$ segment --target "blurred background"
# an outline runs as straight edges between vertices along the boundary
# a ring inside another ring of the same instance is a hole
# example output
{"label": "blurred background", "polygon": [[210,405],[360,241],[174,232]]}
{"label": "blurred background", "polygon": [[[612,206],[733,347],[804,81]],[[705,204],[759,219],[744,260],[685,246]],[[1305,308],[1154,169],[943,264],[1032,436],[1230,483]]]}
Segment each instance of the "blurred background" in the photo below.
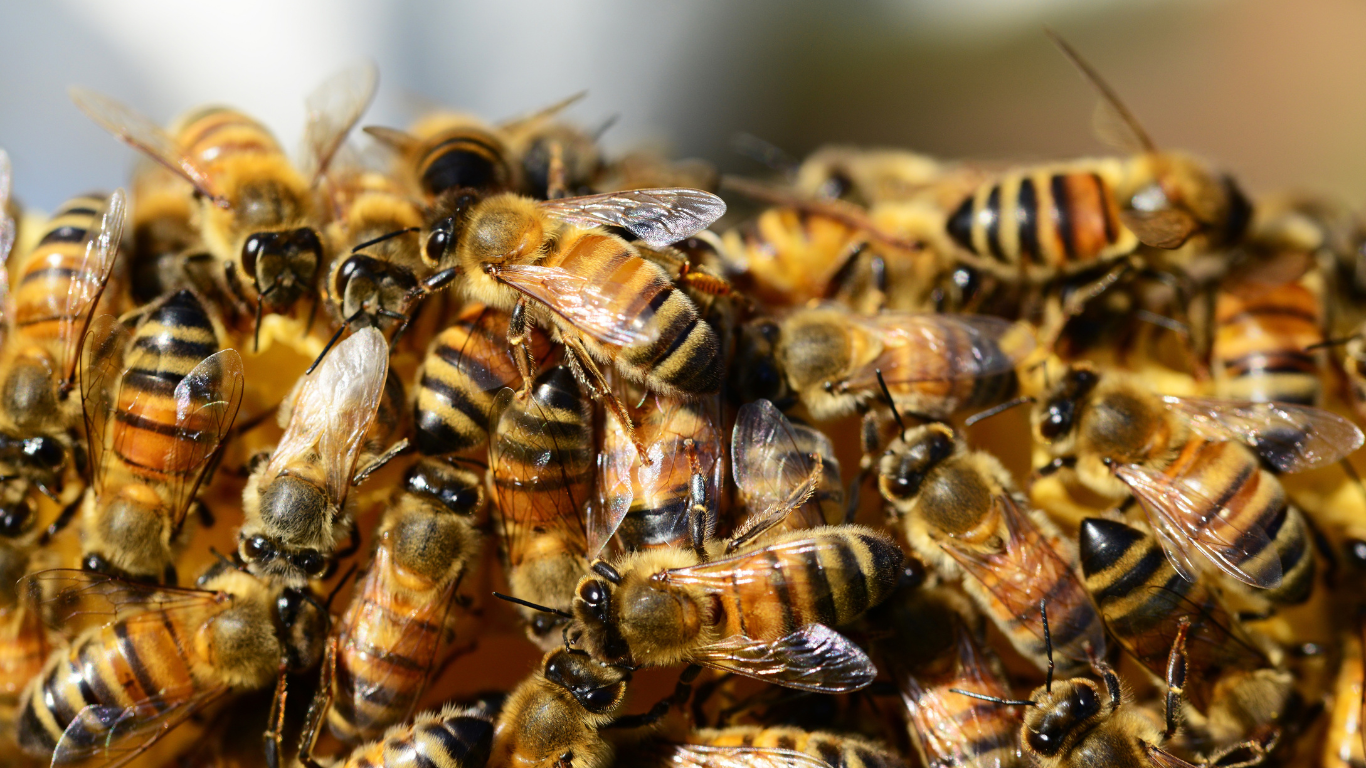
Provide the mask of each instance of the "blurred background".
{"label": "blurred background", "polygon": [[873,0],[857,4],[795,0],[635,3],[625,0],[518,2],[315,0],[190,3],[167,0],[63,0],[48,4],[12,4],[0,29],[0,143],[14,159],[16,193],[29,205],[48,210],[73,193],[123,184],[134,155],[78,113],[65,96],[67,85],[80,84],[115,96],[162,123],[203,102],[230,103],[262,118],[288,148],[296,146],[303,122],[303,97],[325,77],[355,59],[370,57],[381,67],[380,96],[362,124],[404,125],[427,104],[443,105],[498,120],[519,116],[586,88],[590,94],[567,114],[588,127],[618,118],[603,140],[613,150],[649,144],[712,160],[728,171],[757,173],[761,168],[730,150],[729,140],[738,130],[758,135],[797,155],[827,142],[896,145],[947,156],[1020,160],[1084,155],[1104,151],[1090,133],[1093,93],[1042,34],[1044,24],[1058,29],[1107,76],[1161,145],[1188,149],[1234,170],[1253,194],[1295,188],[1341,195],[1354,204],[1366,202],[1366,74],[1366,4],[1356,0],[1208,0],[1182,2],[1155,0]]}

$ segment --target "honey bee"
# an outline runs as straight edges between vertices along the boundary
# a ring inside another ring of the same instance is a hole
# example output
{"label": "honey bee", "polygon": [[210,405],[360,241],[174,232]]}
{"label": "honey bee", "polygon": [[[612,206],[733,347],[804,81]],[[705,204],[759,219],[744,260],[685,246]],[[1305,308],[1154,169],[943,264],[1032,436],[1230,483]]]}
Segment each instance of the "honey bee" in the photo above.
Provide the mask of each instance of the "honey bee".
{"label": "honey bee", "polygon": [[731,454],[734,478],[751,526],[776,517],[775,530],[798,530],[842,523],[845,513],[840,466],[829,438],[810,426],[792,422],[768,400],[759,400],[740,407],[732,436]]}
{"label": "honey bee", "polygon": [[501,133],[507,137],[510,153],[521,164],[521,192],[538,199],[556,199],[571,195],[589,194],[603,166],[603,158],[596,139],[602,131],[590,132],[557,118],[562,111],[585,96],[587,92],[581,92],[533,114],[500,126]]}
{"label": "honey bee", "polygon": [[438,711],[423,712],[406,723],[387,729],[381,738],[359,746],[336,761],[320,762],[312,753],[313,744],[320,730],[315,723],[311,732],[305,733],[299,761],[306,766],[328,765],[332,768],[395,768],[415,762],[440,768],[480,768],[488,764],[494,729],[494,716],[487,709],[446,704]]}
{"label": "honey bee", "polygon": [[1043,670],[1048,661],[1037,602],[1045,597],[1055,606],[1053,637],[1064,659],[1064,668],[1070,670],[1086,664],[1089,656],[1105,652],[1104,626],[1074,570],[1076,558],[1071,545],[1045,516],[1026,505],[1007,470],[989,453],[969,449],[964,440],[947,425],[935,423],[913,428],[894,440],[878,462],[878,485],[883,496],[892,506],[896,520],[915,553],[947,576],[965,574],[964,588],[1023,655]]}
{"label": "honey bee", "polygon": [[907,762],[886,746],[856,736],[786,727],[735,726],[721,729],[699,729],[689,732],[682,742],[660,744],[653,751],[661,753],[655,765],[737,768],[744,766],[755,768],[805,768],[823,765],[833,768],[905,768]]}
{"label": "honey bee", "polygon": [[1224,605],[1217,592],[1204,581],[1191,582],[1179,577],[1164,557],[1158,543],[1143,531],[1102,517],[1083,520],[1078,543],[1087,590],[1093,596],[1113,637],[1154,676],[1164,676],[1171,645],[1181,627],[1186,626],[1187,681],[1182,690],[1186,701],[1199,715],[1198,727],[1220,746],[1227,746],[1261,730],[1277,726],[1296,698],[1291,674],[1275,666]]}
{"label": "honey bee", "polygon": [[62,764],[97,758],[104,765],[121,765],[136,757],[175,727],[229,693],[265,689],[281,670],[299,671],[318,663],[327,629],[327,612],[305,592],[267,584],[248,574],[221,563],[199,580],[203,589],[178,589],[125,581],[85,571],[44,571],[23,581],[25,592],[51,595],[41,601],[58,628],[77,633],[69,648],[55,650],[23,692],[17,729],[19,746],[28,754]]}
{"label": "honey bee", "polygon": [[1032,411],[1034,436],[1056,458],[1040,472],[1070,469],[1083,486],[1107,498],[1125,499],[1131,492],[1145,510],[1156,536],[1173,568],[1187,580],[1195,581],[1197,570],[1191,551],[1197,551],[1235,582],[1255,588],[1262,599],[1283,605],[1303,602],[1311,592],[1315,563],[1302,514],[1289,503],[1277,478],[1259,465],[1259,457],[1280,472],[1297,472],[1339,460],[1362,445],[1362,432],[1345,420],[1321,410],[1295,405],[1162,396],[1123,374],[1100,374],[1088,365],[1077,364]]}
{"label": "honey bee", "polygon": [[236,350],[219,350],[218,335],[205,309],[189,290],[178,291],[146,310],[132,336],[111,316],[103,315],[93,324],[84,346],[81,391],[92,471],[91,484],[82,508],[83,568],[126,578],[174,582],[174,544],[201,483],[226,439],[239,409],[245,386],[242,361]]}
{"label": "honey bee", "polygon": [[977,267],[1040,282],[1126,257],[1141,244],[1168,251],[1191,243],[1194,250],[1205,252],[1238,242],[1251,220],[1252,206],[1230,177],[1218,174],[1186,154],[1160,150],[1106,82],[1071,46],[1050,31],[1053,41],[1099,93],[1105,122],[1101,137],[1132,156],[1127,159],[1100,159],[1022,169],[980,185],[947,219],[947,234],[970,254]]}
{"label": "honey bee", "polygon": [[951,692],[952,688],[962,688],[1002,698],[1010,696],[1009,686],[996,655],[979,641],[981,620],[960,595],[942,587],[919,588],[903,585],[894,596],[877,608],[873,614],[888,634],[878,645],[880,662],[897,683],[906,710],[908,731],[923,765],[971,768],[1022,768],[1026,765],[1018,743],[1020,716],[1010,709],[980,707]]}
{"label": "honey bee", "polygon": [[[0,305],[4,312],[3,346],[0,350],[0,466],[0,535],[20,539],[33,531],[37,491],[66,507],[47,535],[53,533],[74,515],[78,506],[65,496],[77,465],[74,436],[82,420],[79,401],[68,396],[77,386],[80,345],[110,278],[120,246],[125,215],[125,195],[121,189],[109,197],[81,196],[68,201],[50,218],[36,246],[19,266],[16,290],[10,295],[7,269],[0,269]],[[12,227],[5,227],[0,237],[12,246]]]}
{"label": "honey bee", "polygon": [[597,557],[614,535],[624,551],[631,552],[677,546],[703,547],[716,529],[720,495],[724,486],[723,446],[716,397],[689,400],[652,395],[646,398],[644,411],[638,410],[640,437],[647,447],[650,462],[641,461],[625,430],[615,420],[605,424],[597,472],[598,503],[589,510],[587,526],[589,557]]}
{"label": "honey bee", "polygon": [[203,244],[194,221],[195,202],[192,188],[178,175],[149,159],[137,164],[132,181],[131,220],[132,242],[127,261],[132,298],[140,307],[179,288],[190,286],[207,294],[212,281],[194,278],[194,265],[203,251]]}
{"label": "honey bee", "polygon": [[797,531],[778,536],[764,546],[704,562],[691,549],[673,548],[633,553],[612,564],[599,560],[578,584],[572,607],[574,619],[566,635],[571,643],[585,647],[594,658],[615,664],[665,666],[685,662],[754,677],[782,686],[818,692],[846,692],[868,686],[876,671],[864,652],[830,627],[849,623],[891,594],[902,562],[902,551],[884,534],[848,524]]}
{"label": "honey bee", "polygon": [[489,464],[509,588],[516,597],[559,611],[559,615],[522,607],[531,640],[549,649],[560,641],[559,629],[573,599],[575,586],[587,569],[587,544],[584,511],[592,491],[595,460],[591,404],[583,397],[577,381],[566,366],[554,366],[538,377],[528,400],[522,401],[508,388],[499,393],[492,410]]}
{"label": "honey bee", "polygon": [[365,126],[365,132],[397,153],[394,169],[396,177],[413,193],[420,194],[429,205],[433,205],[445,194],[464,189],[493,194],[515,190],[521,186],[520,170],[507,145],[506,137],[497,129],[471,116],[454,113],[433,113],[418,121],[407,132],[379,126]]}
{"label": "honey bee", "polygon": [[306,294],[312,293],[324,256],[320,218],[311,190],[348,133],[370,102],[378,76],[372,64],[349,69],[330,78],[307,98],[308,120],[305,131],[306,167],[296,170],[269,131],[257,121],[228,107],[208,107],[186,114],[168,132],[124,105],[105,96],[79,88],[69,91],[72,99],[95,123],[189,182],[195,194],[194,218],[205,248],[222,264],[222,281],[244,306],[255,306],[257,343],[262,312],[285,313]]}
{"label": "honey bee", "polygon": [[[717,392],[719,343],[713,330],[699,319],[695,306],[672,283],[661,267],[641,257],[634,247],[599,226],[622,226],[651,246],[662,246],[693,235],[724,213],[724,203],[712,194],[687,189],[654,189],[539,202],[511,194],[486,198],[470,209],[462,236],[452,241],[439,261],[443,269],[423,284],[428,289],[460,274],[465,298],[512,313],[508,339],[527,392],[533,378],[525,331],[530,323],[553,329],[594,399],[603,400],[623,425],[632,425],[628,412],[613,394],[597,362],[609,364],[626,379],[666,396],[689,397]],[[644,445],[635,437],[638,450],[644,456]]]}
{"label": "honey bee", "polygon": [[374,469],[373,460],[356,473],[362,454],[369,454],[367,436],[374,424],[385,391],[388,369],[388,346],[380,331],[368,327],[342,341],[313,373],[303,376],[286,404],[292,404],[283,436],[268,458],[250,476],[243,494],[244,521],[238,533],[238,555],[254,574],[298,586],[326,572],[339,542],[352,526],[346,500],[354,479]]}
{"label": "honey bee", "polygon": [[[464,306],[453,323],[432,341],[417,377],[417,391],[414,406],[416,447],[425,455],[439,455],[477,447],[488,439],[488,417],[497,393],[504,388],[521,386],[522,380],[506,342],[509,319],[509,313],[478,304]],[[537,369],[550,355],[550,342],[544,332],[534,326],[527,328],[527,344]]]}
{"label": "honey bee", "polygon": [[931,156],[899,149],[865,148],[828,144],[814,151],[793,168],[792,186],[800,193],[816,199],[841,199],[864,205],[870,205],[890,200],[903,200],[940,182],[946,169],[944,163]]}
{"label": "honey bee", "polygon": [[482,543],[475,519],[485,504],[481,475],[440,460],[424,458],[407,472],[402,489],[396,492],[381,520],[372,561],[336,631],[337,647],[329,720],[333,734],[348,743],[377,738],[390,726],[407,719],[458,635],[457,622],[465,613],[457,590],[468,570],[476,564]]}

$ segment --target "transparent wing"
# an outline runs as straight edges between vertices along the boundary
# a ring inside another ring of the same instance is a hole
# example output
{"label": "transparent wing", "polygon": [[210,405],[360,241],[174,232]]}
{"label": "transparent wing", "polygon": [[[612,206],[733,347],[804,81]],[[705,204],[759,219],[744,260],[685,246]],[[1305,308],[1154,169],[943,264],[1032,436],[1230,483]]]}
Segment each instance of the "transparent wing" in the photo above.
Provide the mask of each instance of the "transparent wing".
{"label": "transparent wing", "polygon": [[1027,335],[1015,331],[1014,323],[1001,318],[979,315],[953,315],[922,313],[884,312],[872,317],[859,318],[851,314],[852,319],[870,329],[883,344],[883,350],[872,363],[853,373],[848,382],[851,388],[877,388],[876,370],[881,370],[888,386],[894,388],[899,384],[938,381],[970,380],[1009,373],[1034,347]]}
{"label": "transparent wing", "polygon": [[338,503],[344,501],[349,490],[364,436],[373,422],[383,393],[388,367],[388,344],[378,329],[366,328],[340,342],[312,374],[306,376],[294,404],[289,423],[267,466],[267,476],[271,477],[312,451],[316,451],[324,463],[326,491]]}
{"label": "transparent wing", "polygon": [[[940,542],[941,547],[990,593],[1020,625],[1041,639],[1043,635],[1039,601],[1047,597],[1055,652],[1079,662],[1088,661],[1082,647],[1087,643],[1099,653],[1105,648],[1103,624],[1098,619],[1084,587],[1070,565],[1055,552],[1046,538],[1011,497],[1002,494],[993,500],[1007,531],[1003,545],[999,551],[985,551],[960,545],[950,537]],[[1076,638],[1061,643],[1057,638]]]}
{"label": "transparent wing", "polygon": [[0,148],[0,344],[2,344],[12,313],[9,306],[8,259],[14,245],[17,231],[16,223],[9,213],[9,201],[11,194],[12,171],[9,156],[4,150]]}
{"label": "transparent wing", "polygon": [[93,487],[97,493],[102,491],[105,474],[109,437],[109,419],[112,414],[112,403],[117,401],[115,389],[121,381],[125,353],[131,340],[131,333],[111,315],[102,315],[95,319],[86,334],[80,357],[80,380],[81,402],[86,431],[88,460]]}
{"label": "transparent wing", "polygon": [[585,90],[574,94],[537,111],[533,113],[509,120],[500,124],[500,129],[506,133],[513,134],[521,133],[535,128],[558,115],[570,106],[586,97],[589,92]]}
{"label": "transparent wing", "polygon": [[361,130],[381,144],[400,153],[405,153],[410,151],[419,144],[420,140],[401,130],[380,126],[366,126]]}
{"label": "transparent wing", "polygon": [[555,218],[584,226],[613,226],[623,228],[652,246],[660,247],[683,240],[705,229],[725,213],[727,207],[722,199],[708,192],[684,188],[655,188],[560,199],[540,202],[542,209]]}
{"label": "transparent wing", "polygon": [[703,648],[691,661],[700,665],[759,679],[779,686],[820,693],[845,693],[861,689],[871,684],[878,671],[863,650],[839,633],[821,624],[810,624],[775,641],[763,641],[741,636],[732,636]]}
{"label": "transparent wing", "polygon": [[73,86],[68,91],[70,98],[89,118],[124,142],[132,146],[191,183],[199,192],[224,205],[224,200],[208,172],[184,151],[175,139],[152,121],[123,104],[99,93]]}
{"label": "transparent wing", "polygon": [[829,764],[817,758],[793,750],[762,747],[718,746],[683,744],[672,744],[665,747],[660,764],[677,768],[830,768]]}
{"label": "transparent wing", "polygon": [[822,480],[823,458],[834,454],[827,438],[819,451],[806,450],[787,417],[769,401],[762,399],[740,407],[732,436],[733,474],[748,513],[739,530],[747,535],[759,527],[767,528],[783,521],[789,513],[807,503]]}
{"label": "transparent wing", "polygon": [[655,499],[672,492],[672,487],[683,477],[690,483],[695,470],[704,478],[709,532],[714,526],[719,506],[719,497],[724,486],[723,439],[719,425],[719,400],[715,398],[681,399],[653,394],[641,416],[640,431],[646,443],[651,465],[636,465],[639,490],[649,499]]}
{"label": "transparent wing", "polygon": [[316,180],[326,172],[329,164],[351,130],[372,101],[378,82],[378,70],[372,62],[367,61],[355,64],[329,78],[308,96],[305,102],[307,113],[301,158],[301,170],[306,178]]}
{"label": "transparent wing", "polygon": [[70,569],[43,570],[26,576],[18,582],[19,594],[42,614],[49,627],[68,636],[73,636],[89,626],[134,620],[147,615],[152,621],[161,622],[163,614],[183,611],[212,612],[226,607],[230,600],[227,595],[212,591],[161,586],[140,582],[133,582],[94,572]]}
{"label": "transparent wing", "polygon": [[1258,402],[1164,396],[1163,400],[1167,407],[1184,415],[1195,433],[1210,441],[1238,441],[1250,447],[1280,472],[1291,473],[1306,471],[1339,461],[1361,447],[1364,439],[1362,431],[1348,420],[1319,408],[1275,402]]}
{"label": "transparent wing", "polygon": [[240,354],[228,348],[206,358],[187,374],[176,387],[173,395],[176,405],[176,438],[170,445],[165,466],[173,469],[169,507],[178,525],[182,522],[206,472],[230,431],[240,407],[244,391],[244,371]]}
{"label": "transparent wing", "polygon": [[641,316],[625,314],[622,310],[630,308],[628,304],[622,304],[614,292],[608,293],[605,286],[559,268],[534,265],[506,265],[497,267],[493,274],[496,279],[539,301],[578,330],[602,342],[619,346],[652,343],[657,337],[660,329],[643,324]]}
{"label": "transparent wing", "polygon": [[1120,212],[1120,217],[1125,226],[1132,231],[1143,244],[1156,248],[1170,250],[1181,247],[1199,228],[1199,222],[1187,212],[1176,209],[1164,209],[1155,211],[1125,210]]}
{"label": "transparent wing", "polygon": [[55,316],[61,318],[58,333],[61,353],[56,363],[63,382],[74,382],[80,347],[94,311],[112,272],[122,238],[126,207],[126,193],[120,188],[110,196],[98,218],[98,225],[87,234],[84,245],[84,256],[71,279],[66,296],[56,297]]}
{"label": "transparent wing", "polygon": [[136,758],[181,723],[229,691],[226,686],[197,691],[188,687],[159,691],[157,695],[136,702],[125,708],[91,705],[84,707],[66,728],[56,745],[51,764],[55,766],[94,761],[90,764],[102,768],[117,768]]}
{"label": "transparent wing", "polygon": [[637,452],[617,418],[604,419],[603,445],[597,460],[597,503],[590,507],[587,517],[587,558],[596,558],[620,526],[635,499],[635,474],[639,465]]}
{"label": "transparent wing", "polygon": [[1279,558],[1266,531],[1255,522],[1239,523],[1233,511],[1209,499],[1183,481],[1144,467],[1126,464],[1115,467],[1115,475],[1127,485],[1144,507],[1156,535],[1173,566],[1187,580],[1194,581],[1195,572],[1186,550],[1191,545],[1228,576],[1254,587],[1273,588],[1280,585],[1283,575]]}
{"label": "transparent wing", "polygon": [[1112,113],[1105,118],[1109,124],[1107,133],[1101,133],[1101,138],[1116,142],[1116,148],[1135,154],[1156,152],[1156,148],[1143,127],[1104,78],[1063,38],[1050,30],[1045,31],[1061,51],[1099,94],[1102,107]]}
{"label": "transparent wing", "polygon": [[1157,768],[1202,768],[1187,761],[1156,745],[1140,740],[1140,745],[1151,764]]}

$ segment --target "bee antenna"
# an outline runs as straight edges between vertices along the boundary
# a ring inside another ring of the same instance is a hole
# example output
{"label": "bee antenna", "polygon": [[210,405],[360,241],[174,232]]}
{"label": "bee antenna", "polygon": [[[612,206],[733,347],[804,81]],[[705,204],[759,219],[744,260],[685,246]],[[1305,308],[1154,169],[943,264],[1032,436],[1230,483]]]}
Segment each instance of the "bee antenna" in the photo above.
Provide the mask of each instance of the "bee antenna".
{"label": "bee antenna", "polygon": [[210,553],[224,566],[233,568],[237,570],[246,571],[246,569],[239,561],[229,558],[220,552],[214,546],[209,548]]}
{"label": "bee antenna", "polygon": [[1004,705],[1033,706],[1037,706],[1036,702],[1029,700],[1013,700],[1001,698],[955,688],[952,688],[948,691],[973,698]]}
{"label": "bee antenna", "polygon": [[1354,334],[1350,336],[1322,341],[1305,347],[1304,352],[1312,351],[1323,348],[1344,345],[1361,338],[1361,334]]}
{"label": "bee antenna", "polygon": [[337,342],[342,334],[350,324],[360,317],[364,311],[364,307],[357,309],[352,315],[344,319],[342,324],[328,341],[324,348],[306,371],[304,375],[311,375],[320,364],[326,355]]}
{"label": "bee antenna", "polygon": [[326,598],[323,604],[324,608],[329,610],[333,601],[340,592],[346,583],[358,571],[358,565],[353,562]]}
{"label": "bee antenna", "polygon": [[1070,44],[1051,28],[1045,27],[1044,32],[1060,50],[1063,54],[1082,74],[1121,117],[1147,153],[1156,153],[1156,146],[1136,118],[1106,81]]}
{"label": "bee antenna", "polygon": [[258,291],[258,296],[255,309],[254,324],[254,339],[253,352],[259,352],[260,325],[261,327],[264,293]]}
{"label": "bee antenna", "polygon": [[546,613],[570,619],[575,618],[570,613],[556,609],[543,606],[524,600],[494,591],[492,594],[499,599]]}
{"label": "bee antenna", "polygon": [[1027,403],[1031,404],[1037,401],[1032,396],[1024,395],[980,412],[969,417],[965,420],[964,425],[970,427],[979,422],[1019,406]]}
{"label": "bee antenna", "polygon": [[1050,631],[1046,608],[1046,600],[1040,599],[1039,606],[1041,614],[1043,631],[1048,664],[1045,689],[1047,693],[1051,693],[1051,686],[1053,681],[1054,671],[1054,662]]}
{"label": "bee antenna", "polygon": [[355,254],[369,247],[406,234],[421,232],[421,227],[407,227],[384,234],[370,240],[360,243],[352,248],[351,253]]}
{"label": "bee antenna", "polygon": [[879,367],[876,371],[876,375],[878,382],[883,394],[900,429],[902,437],[904,441],[906,428],[902,417],[898,411],[893,398],[887,385],[881,369]]}

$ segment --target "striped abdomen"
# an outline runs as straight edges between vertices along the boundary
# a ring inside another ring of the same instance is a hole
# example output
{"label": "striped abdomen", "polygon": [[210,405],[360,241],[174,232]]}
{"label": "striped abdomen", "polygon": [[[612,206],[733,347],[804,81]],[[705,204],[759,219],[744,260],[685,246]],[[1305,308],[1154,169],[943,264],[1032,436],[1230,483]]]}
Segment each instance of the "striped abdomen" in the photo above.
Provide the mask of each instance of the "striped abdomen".
{"label": "striped abdomen", "polygon": [[1137,245],[1136,237],[1121,225],[1113,186],[1106,179],[1108,169],[1099,166],[1089,169],[1040,169],[1009,174],[993,184],[982,186],[951,215],[946,226],[949,234],[963,248],[1012,272],[1031,272],[1048,275],[1081,267],[1132,251]]}
{"label": "striped abdomen", "polygon": [[[1239,541],[1242,531],[1258,525],[1267,533],[1274,555],[1279,557],[1283,576],[1281,585],[1273,589],[1256,590],[1257,594],[1275,603],[1296,604],[1307,599],[1312,589],[1315,566],[1306,526],[1300,512],[1288,503],[1284,490],[1275,476],[1261,467],[1255,454],[1240,443],[1206,441],[1192,437],[1163,473],[1188,486],[1216,506],[1211,506],[1201,520],[1190,521],[1201,528],[1215,527],[1220,541]],[[1255,568],[1258,557],[1268,557],[1262,552],[1248,549],[1235,562],[1245,569]]]}
{"label": "striped abdomen", "polygon": [[752,283],[750,290],[767,304],[779,306],[801,306],[810,300],[827,300],[832,292],[832,283],[841,267],[845,266],[867,242],[867,234],[834,217],[804,212],[789,208],[769,208],[756,219],[724,234],[725,244],[748,265],[746,275]]}
{"label": "striped abdomen", "polygon": [[64,313],[68,294],[85,258],[85,240],[92,227],[98,227],[100,214],[108,199],[102,195],[84,195],[67,200],[50,218],[39,241],[20,268],[13,290],[14,324],[17,332],[32,341],[49,345],[56,356],[60,330],[77,319]]}
{"label": "striped abdomen", "polygon": [[790,533],[763,548],[692,569],[713,574],[744,574],[743,578],[732,577],[724,589],[716,593],[721,637],[742,635],[761,640],[775,640],[809,624],[818,623],[833,627],[847,624],[892,594],[903,558],[901,550],[889,537],[856,527],[837,526]]}
{"label": "striped abdomen", "polygon": [[338,768],[482,768],[487,762],[492,742],[494,723],[486,712],[474,708],[463,709],[448,705],[438,713],[428,712],[418,715],[411,726],[397,730],[381,740],[362,745],[347,756]]}
{"label": "striped abdomen", "polygon": [[907,762],[888,747],[853,736],[783,727],[762,728],[754,726],[737,726],[723,729],[698,729],[687,736],[685,743],[719,747],[751,747],[792,750],[817,758],[832,768],[905,768]]}
{"label": "striped abdomen", "polygon": [[125,368],[112,421],[112,451],[125,467],[135,475],[166,481],[201,469],[203,457],[181,430],[212,433],[215,425],[208,423],[196,424],[192,418],[178,428],[175,390],[187,374],[219,349],[219,342],[210,318],[196,297],[187,290],[180,290],[150,311],[137,329],[125,358]]}
{"label": "striped abdomen", "polygon": [[1255,286],[1249,290],[1220,290],[1216,296],[1214,333],[1210,353],[1210,367],[1214,376],[1216,396],[1238,400],[1275,401],[1312,405],[1321,401],[1322,389],[1320,359],[1322,354],[1310,348],[1325,341],[1322,296],[1307,278],[1271,287]]}
{"label": "striped abdomen", "polygon": [[585,343],[600,359],[611,362],[620,370],[655,391],[674,396],[691,396],[714,393],[720,386],[719,342],[713,329],[699,318],[695,305],[673,285],[660,267],[641,258],[628,244],[616,237],[600,234],[587,234],[578,237],[567,247],[547,260],[546,266],[558,267],[587,280],[609,299],[614,311],[651,338],[620,347],[599,342],[584,336]]}
{"label": "striped abdomen", "polygon": [[1082,522],[1079,540],[1081,566],[1087,587],[1113,636],[1149,671],[1159,678],[1165,677],[1170,650],[1182,617],[1192,621],[1187,640],[1187,672],[1184,692],[1188,702],[1203,714],[1208,711],[1214,689],[1227,671],[1256,669],[1268,665],[1263,655],[1241,636],[1241,629],[1216,594],[1209,589],[1205,580],[1187,581],[1172,568],[1154,537],[1122,523],[1101,518],[1090,518]]}
{"label": "striped abdomen", "polygon": [[[24,692],[17,726],[19,746],[30,755],[50,758],[60,737],[79,712],[88,705],[107,707],[117,712],[143,701],[162,707],[182,702],[198,692],[192,670],[207,662],[191,656],[199,646],[193,632],[199,625],[171,622],[162,612],[151,612],[102,626],[81,636],[69,648],[56,651],[49,657],[41,673],[30,681]],[[121,735],[132,736],[139,727],[134,723],[121,730]]]}
{"label": "striped abdomen", "polygon": [[173,131],[180,145],[188,154],[211,168],[216,164],[235,156],[248,155],[283,155],[281,148],[269,130],[256,120],[236,110],[224,107],[208,107],[185,116]]}
{"label": "striped abdomen", "polygon": [[432,200],[448,190],[468,188],[484,192],[500,192],[512,188],[515,174],[509,162],[507,149],[502,141],[491,133],[471,125],[463,125],[442,130],[425,137],[413,158],[414,170],[424,193]]}
{"label": "striped abdomen", "polygon": [[[418,377],[418,389],[415,403],[416,445],[426,455],[442,454],[474,447],[487,439],[488,422],[495,395],[504,387],[520,388],[522,382],[510,352],[507,337],[509,313],[479,305],[472,305],[465,308],[453,324],[438,335],[430,347]],[[529,332],[531,352],[536,360],[544,360],[550,351],[549,341],[542,330],[533,327]]]}
{"label": "striped abdomen", "polygon": [[[1015,394],[1017,378],[1006,351],[994,341],[970,335],[961,328],[948,325],[941,328],[938,346],[903,344],[886,349],[862,377],[864,391],[880,395],[880,388],[870,373],[872,369],[897,372],[888,385],[900,408],[916,413],[939,417],[972,408],[977,408],[1000,402]],[[977,376],[982,370],[996,370],[1001,372]]]}

